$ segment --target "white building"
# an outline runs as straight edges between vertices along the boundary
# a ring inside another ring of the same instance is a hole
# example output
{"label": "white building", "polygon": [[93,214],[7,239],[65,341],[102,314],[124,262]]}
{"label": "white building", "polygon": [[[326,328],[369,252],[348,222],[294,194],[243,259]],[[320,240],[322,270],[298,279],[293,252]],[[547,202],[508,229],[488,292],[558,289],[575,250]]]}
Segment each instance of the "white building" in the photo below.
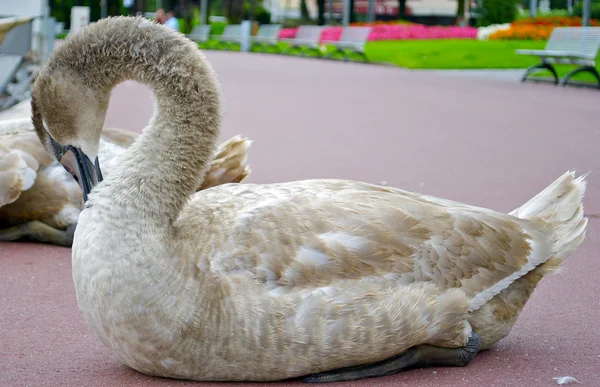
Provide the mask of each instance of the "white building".
{"label": "white building", "polygon": [[[407,14],[415,16],[445,16],[452,17],[456,15],[458,0],[407,0]],[[288,19],[296,19],[300,17],[300,0],[265,0],[263,6],[271,12],[273,21]],[[375,0],[375,11],[377,15],[387,15],[392,16],[398,13],[398,0]],[[368,0],[355,0],[355,11],[359,14],[366,14],[368,7]],[[332,0],[334,17],[341,15],[343,8],[343,0]],[[316,0],[307,0],[307,5],[311,17],[316,18],[317,12]],[[326,14],[328,11],[328,0],[326,0]]]}

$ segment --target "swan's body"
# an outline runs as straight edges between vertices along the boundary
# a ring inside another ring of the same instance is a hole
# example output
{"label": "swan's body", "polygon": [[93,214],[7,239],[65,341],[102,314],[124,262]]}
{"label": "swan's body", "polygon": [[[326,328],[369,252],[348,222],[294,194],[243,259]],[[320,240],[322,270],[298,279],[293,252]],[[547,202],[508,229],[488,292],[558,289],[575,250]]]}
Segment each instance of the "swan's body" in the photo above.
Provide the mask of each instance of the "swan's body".
{"label": "swan's body", "polygon": [[[33,117],[37,133],[49,152],[63,161],[61,150],[73,145],[90,163],[97,154],[97,139],[110,89],[126,78],[151,84],[158,96],[156,113],[141,137],[125,152],[118,167],[93,189],[80,216],[73,246],[73,275],[78,304],[90,329],[127,365],[150,375],[201,380],[279,380],[343,367],[378,362],[397,354],[402,362],[403,351],[434,360],[422,364],[465,364],[442,359],[459,347],[479,349],[479,344],[469,347],[477,331],[485,349],[507,335],[525,303],[543,275],[555,269],[583,240],[587,223],[581,202],[586,182],[568,172],[519,209],[509,214],[391,188],[344,180],[312,180],[266,185],[227,185],[192,193],[205,172],[220,125],[219,94],[212,69],[194,44],[168,29],[140,19],[113,18],[92,24],[60,47],[39,75],[33,90]],[[72,94],[81,95],[87,109],[81,112]]]}
{"label": "swan's body", "polygon": [[[72,240],[72,232],[83,206],[81,190],[78,184],[64,168],[45,151],[34,131],[30,117],[19,118],[20,114],[29,111],[17,104],[18,112],[14,113],[13,118],[0,121],[0,240],[17,240],[23,238],[70,247]],[[247,163],[247,151],[250,141],[238,135],[221,144],[211,164],[211,168],[199,189],[205,189],[221,184],[242,182],[250,172]],[[100,140],[99,155],[104,173],[108,175],[118,164],[119,157],[137,138],[138,134],[127,130],[105,127]]]}

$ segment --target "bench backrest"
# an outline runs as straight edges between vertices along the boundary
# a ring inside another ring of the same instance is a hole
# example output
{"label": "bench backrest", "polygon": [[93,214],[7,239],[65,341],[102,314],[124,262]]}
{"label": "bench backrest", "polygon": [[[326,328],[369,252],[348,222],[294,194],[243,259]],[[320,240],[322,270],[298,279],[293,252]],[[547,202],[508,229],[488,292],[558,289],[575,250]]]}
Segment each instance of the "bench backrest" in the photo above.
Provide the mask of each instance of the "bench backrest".
{"label": "bench backrest", "polygon": [[259,28],[256,35],[257,37],[270,38],[278,38],[281,28],[282,30],[282,25],[280,24],[264,24],[259,27]]}
{"label": "bench backrest", "polygon": [[190,34],[196,37],[200,37],[203,38],[208,39],[211,29],[211,25],[207,24],[203,25],[198,25],[193,28]]}
{"label": "bench backrest", "polygon": [[241,36],[241,24],[227,24],[225,28],[222,35],[225,36]]}
{"label": "bench backrest", "polygon": [[343,27],[342,34],[339,41],[348,43],[352,43],[363,46],[366,44],[368,38],[371,31],[371,27]]}
{"label": "bench backrest", "polygon": [[590,57],[594,59],[598,53],[600,46],[600,27],[555,27],[546,45],[546,50],[568,51],[578,53]]}
{"label": "bench backrest", "polygon": [[321,34],[324,27],[318,26],[299,26],[296,34],[295,39],[307,41],[312,41],[316,43],[320,41]]}

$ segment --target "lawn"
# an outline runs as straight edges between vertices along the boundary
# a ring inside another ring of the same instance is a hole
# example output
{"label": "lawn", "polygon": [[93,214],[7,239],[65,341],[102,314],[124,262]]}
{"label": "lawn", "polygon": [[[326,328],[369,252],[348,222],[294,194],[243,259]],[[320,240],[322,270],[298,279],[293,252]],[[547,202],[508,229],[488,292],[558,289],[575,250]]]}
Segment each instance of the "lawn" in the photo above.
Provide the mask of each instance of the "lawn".
{"label": "lawn", "polygon": [[[500,40],[496,41],[460,40],[407,40],[405,41],[387,41],[369,42],[366,47],[366,53],[371,61],[389,63],[412,69],[523,69],[540,62],[537,57],[515,54],[516,49],[543,49],[546,42],[536,41],[508,41]],[[561,78],[575,67],[568,65],[555,65],[556,70]],[[575,75],[572,80],[595,82],[595,78],[590,74],[584,74]],[[536,76],[551,77],[550,71],[541,70],[533,75]],[[596,68],[600,71],[600,59]]]}
{"label": "lawn", "polygon": [[534,41],[485,41],[458,39],[454,40],[446,39],[442,40],[421,40],[383,41],[369,42],[366,48],[366,53],[370,60],[376,62],[385,62],[412,69],[489,69],[494,68],[503,69],[525,68],[538,62],[537,58],[514,54],[516,49],[543,49],[545,43]]}
{"label": "lawn", "polygon": [[[370,62],[391,64],[410,69],[523,69],[540,62],[537,57],[515,54],[516,49],[543,49],[546,43],[542,41],[535,41],[499,40],[485,41],[461,39],[444,39],[442,40],[418,40],[378,41],[368,42],[365,50]],[[571,78],[576,81],[595,82],[595,78],[590,74],[583,73]],[[555,65],[560,78],[575,67],[568,65]],[[552,77],[550,73],[546,70],[541,70],[532,76]],[[280,48],[285,48],[287,44],[281,43]],[[600,72],[600,66],[597,67]]]}

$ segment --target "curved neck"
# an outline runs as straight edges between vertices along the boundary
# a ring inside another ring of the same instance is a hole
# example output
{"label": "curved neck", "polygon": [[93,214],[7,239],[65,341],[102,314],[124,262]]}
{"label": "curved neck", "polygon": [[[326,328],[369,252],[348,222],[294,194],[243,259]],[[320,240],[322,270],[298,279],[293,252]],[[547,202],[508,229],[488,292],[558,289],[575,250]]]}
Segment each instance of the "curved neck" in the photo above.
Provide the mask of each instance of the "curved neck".
{"label": "curved neck", "polygon": [[[215,76],[211,67],[195,45],[178,34],[169,32],[162,26],[152,24],[143,28],[120,29],[117,33],[127,36],[122,41],[117,37],[117,42],[99,49],[96,64],[90,56],[81,71],[90,70],[89,80],[99,92],[109,93],[116,84],[128,79],[148,85],[153,89],[156,100],[154,115],[141,135],[120,158],[118,165],[105,180],[92,191],[90,205],[122,217],[126,216],[135,222],[153,223],[153,227],[170,226],[191,194],[200,186],[212,158],[220,126],[220,100]],[[102,78],[94,77],[93,72],[103,74]]]}

